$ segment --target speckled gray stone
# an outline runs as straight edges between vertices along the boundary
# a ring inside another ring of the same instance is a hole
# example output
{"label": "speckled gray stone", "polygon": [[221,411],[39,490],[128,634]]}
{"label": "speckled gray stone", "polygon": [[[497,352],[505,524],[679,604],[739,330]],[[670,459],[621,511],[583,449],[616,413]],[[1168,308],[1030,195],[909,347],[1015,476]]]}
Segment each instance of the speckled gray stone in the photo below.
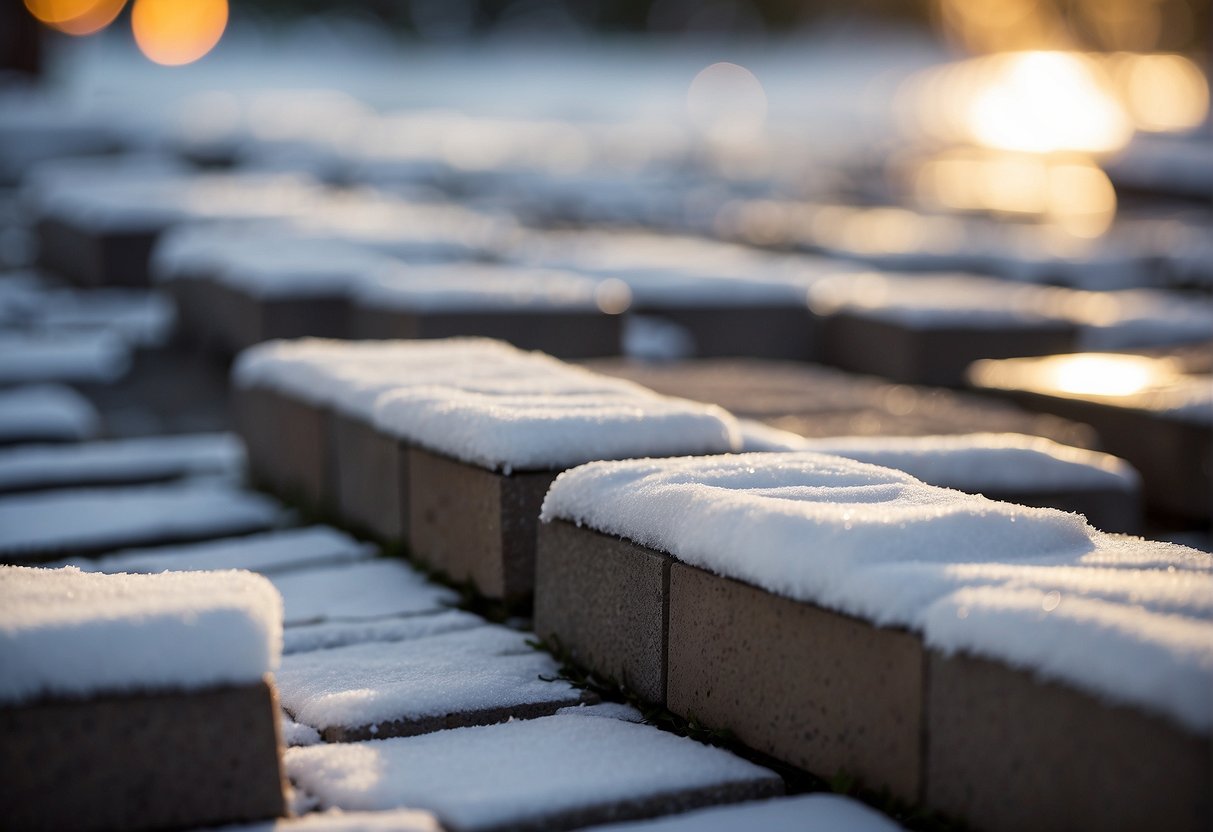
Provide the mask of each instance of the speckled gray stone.
{"label": "speckled gray stone", "polygon": [[94,230],[58,219],[44,218],[34,223],[38,244],[38,265],[65,278],[73,283],[88,287],[146,287],[150,284],[149,265],[152,250],[162,230],[162,223],[153,223],[146,227],[134,226],[122,229]]}
{"label": "speckled gray stone", "polygon": [[407,465],[409,514],[407,539],[412,555],[456,581],[470,581],[480,593],[490,598],[508,600],[529,598],[534,587],[536,537],[539,511],[548,488],[558,472],[519,472],[506,475],[474,466],[418,448],[409,448]]}
{"label": "speckled gray stone", "polygon": [[1210,792],[1213,787],[1213,752],[1209,737],[1193,736],[1172,724],[1128,708],[1114,707],[1067,687],[1035,680],[1030,674],[989,661],[964,656],[946,657],[934,652],[928,653],[926,795],[929,805],[993,832],[1030,829],[1046,832],[1079,829],[1157,830],[1207,830],[1213,827]]}
{"label": "speckled gray stone", "polygon": [[262,683],[202,691],[108,696],[84,700],[46,700],[26,706],[0,708],[0,817],[6,830],[58,832],[62,830],[142,830],[191,828],[271,818],[285,814],[278,704],[272,684]]}
{"label": "speckled gray stone", "polygon": [[541,638],[557,641],[579,664],[620,683],[650,703],[664,703],[666,680],[666,629],[670,557],[628,541],[560,521],[539,524],[534,603],[534,629]]}
{"label": "speckled gray stone", "polygon": [[246,445],[252,476],[257,483],[288,499],[298,501],[313,509],[329,512],[337,506],[337,487],[330,411],[277,392],[258,387],[236,388],[231,392],[235,427]]}
{"label": "speckled gray stone", "polygon": [[407,458],[398,441],[379,432],[370,424],[340,412],[333,412],[332,419],[337,500],[337,511],[343,522],[357,527],[388,543],[400,541],[403,536],[402,510],[407,506],[401,485],[407,483],[407,475],[402,466],[402,457]]}
{"label": "speckled gray stone", "polygon": [[863,621],[792,600],[676,562],[670,572],[667,703],[671,711],[715,729],[727,729],[748,746],[828,779],[843,770],[875,789],[887,788],[893,795],[911,802],[919,800],[921,781],[924,653],[918,638],[904,631],[875,627]]}

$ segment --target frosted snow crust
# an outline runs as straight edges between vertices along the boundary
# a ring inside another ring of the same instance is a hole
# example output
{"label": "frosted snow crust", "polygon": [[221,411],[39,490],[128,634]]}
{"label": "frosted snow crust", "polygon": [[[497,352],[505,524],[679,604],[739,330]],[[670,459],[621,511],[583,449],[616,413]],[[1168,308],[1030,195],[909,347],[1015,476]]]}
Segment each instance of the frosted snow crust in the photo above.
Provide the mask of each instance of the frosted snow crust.
{"label": "frosted snow crust", "polygon": [[453,605],[458,599],[454,591],[428,581],[423,574],[400,561],[378,559],[336,566],[299,570],[273,575],[271,579],[282,595],[285,608],[284,619],[287,626],[333,621],[363,621],[394,616],[436,612]]}
{"label": "frosted snow crust", "polygon": [[946,653],[964,651],[1006,662],[1116,702],[1132,704],[1167,716],[1194,731],[1207,733],[1213,724],[1208,691],[1213,689],[1213,557],[1180,547],[1099,533],[1075,513],[1017,506],[925,484],[902,472],[808,451],[678,459],[591,463],[559,475],[545,499],[541,519],[570,521],[668,553],[690,564],[756,585],[771,592],[866,619],[876,625],[905,627],[923,634],[925,643]]}
{"label": "frosted snow crust", "polygon": [[70,387],[48,384],[20,386],[0,391],[0,443],[15,439],[80,440],[94,436],[100,429],[100,417],[95,407],[84,397]]}
{"label": "frosted snow crust", "polygon": [[284,655],[372,642],[392,642],[420,638],[482,626],[487,622],[478,616],[461,610],[451,609],[446,611],[359,621],[331,621],[292,626],[285,629],[283,651]]}
{"label": "frosted snow crust", "polygon": [[[902,471],[933,485],[973,492],[991,489],[1029,493],[1044,491],[1088,488],[1133,491],[1139,488],[1140,478],[1129,464],[1111,455],[1063,445],[1046,438],[1012,434],[975,434],[913,437],[872,436],[805,438],[790,433],[787,450],[803,450],[839,456]],[[768,434],[770,444],[775,444],[774,434]]]}
{"label": "frosted snow crust", "polygon": [[198,689],[219,685],[256,682],[278,665],[281,644],[281,600],[271,584],[260,576],[238,571],[168,573],[160,575],[106,575],[86,573],[72,567],[53,570],[0,565],[0,676],[0,702],[20,703],[46,696],[89,696],[103,693]]}
{"label": "frosted snow crust", "polygon": [[592,719],[576,716],[555,716],[480,727],[452,729],[414,737],[288,749],[284,764],[293,782],[318,798],[322,806],[353,810],[383,810],[408,806],[432,811],[444,825],[465,830],[532,823],[558,813],[740,782],[779,782],[774,774],[726,751],[654,728],[612,719]]}
{"label": "frosted snow crust", "polygon": [[535,702],[578,701],[580,693],[565,681],[545,681],[539,677],[557,677],[560,668],[551,656],[528,645],[530,635],[494,624],[439,635],[389,643],[369,643],[286,656],[276,678],[282,703],[296,720],[321,730],[332,727],[353,728],[395,720],[413,720],[484,709],[513,707]]}

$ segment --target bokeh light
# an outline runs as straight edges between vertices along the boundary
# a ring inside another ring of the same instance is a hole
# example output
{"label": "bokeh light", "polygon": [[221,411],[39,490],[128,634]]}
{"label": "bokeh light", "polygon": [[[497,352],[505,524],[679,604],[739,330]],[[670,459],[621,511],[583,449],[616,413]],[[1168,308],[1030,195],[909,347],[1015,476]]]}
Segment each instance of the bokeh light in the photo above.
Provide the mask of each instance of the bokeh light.
{"label": "bokeh light", "polygon": [[710,137],[725,139],[744,139],[759,135],[764,128],[768,106],[766,93],[759,79],[749,70],[734,63],[720,62],[711,65],[699,72],[693,80],[688,91],[687,102],[688,113],[693,124]]}
{"label": "bokeh light", "polygon": [[145,56],[156,63],[173,66],[191,63],[203,57],[218,43],[226,27],[228,16],[228,0],[135,0],[131,16],[131,23],[136,43]]}
{"label": "bokeh light", "polygon": [[113,22],[126,4],[126,0],[24,0],[26,9],[40,22],[66,34],[81,36],[93,34],[105,28]]}
{"label": "bokeh light", "polygon": [[1109,58],[1120,96],[1138,129],[1151,132],[1187,130],[1201,125],[1208,111],[1209,101],[1209,88],[1207,80],[1198,66],[1188,58],[1172,54],[1134,54],[1122,53]]}

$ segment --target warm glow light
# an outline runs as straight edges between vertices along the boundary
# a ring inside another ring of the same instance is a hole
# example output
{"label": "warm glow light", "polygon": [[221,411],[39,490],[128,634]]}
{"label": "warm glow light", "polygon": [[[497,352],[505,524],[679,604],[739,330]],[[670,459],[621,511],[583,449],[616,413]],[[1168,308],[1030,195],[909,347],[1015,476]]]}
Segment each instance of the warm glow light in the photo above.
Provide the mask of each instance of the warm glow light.
{"label": "warm glow light", "polygon": [[1131,126],[1119,104],[1101,82],[1093,62],[1080,55],[1056,52],[1025,52],[985,59],[994,61],[988,81],[980,86],[966,106],[966,120],[973,139],[979,144],[996,149],[1036,152],[1076,151],[1101,152],[1116,150],[1124,145],[1131,136]]}
{"label": "warm glow light", "polygon": [[1146,131],[1177,131],[1191,129],[1202,123],[1208,111],[1209,101],[1209,87],[1207,79],[1196,64],[1182,56],[1162,54],[1144,55],[1123,54],[1113,57],[1114,72],[1120,93],[1137,127]]}
{"label": "warm glow light", "polygon": [[978,361],[970,370],[971,379],[979,386],[1001,389],[1015,389],[1075,397],[1131,398],[1173,387],[1184,378],[1180,367],[1174,360],[1129,354],[1103,353],[1084,353],[1080,354],[1051,356],[1045,358]]}
{"label": "warm glow light", "polygon": [[228,15],[228,0],[135,0],[131,17],[132,28],[137,45],[150,60],[163,65],[183,65],[198,60],[209,52],[219,41],[226,26]]}
{"label": "warm glow light", "polygon": [[25,0],[26,9],[42,23],[67,34],[80,36],[92,34],[101,30],[113,22],[125,5],[126,0]]}
{"label": "warm glow light", "polygon": [[755,75],[747,69],[734,63],[722,62],[709,65],[695,76],[688,91],[687,106],[691,120],[709,136],[728,139],[753,137],[761,132],[767,116],[767,98],[761,83]]}

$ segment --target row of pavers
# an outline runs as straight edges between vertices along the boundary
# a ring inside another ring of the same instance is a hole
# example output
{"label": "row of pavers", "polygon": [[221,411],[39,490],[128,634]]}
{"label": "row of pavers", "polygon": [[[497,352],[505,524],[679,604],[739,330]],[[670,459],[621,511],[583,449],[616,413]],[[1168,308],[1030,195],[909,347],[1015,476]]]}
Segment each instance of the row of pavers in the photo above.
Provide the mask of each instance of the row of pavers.
{"label": "row of pavers", "polygon": [[75,162],[58,176],[52,167],[27,185],[49,269],[86,284],[159,281],[176,296],[187,334],[228,354],[262,340],[305,336],[379,338],[483,334],[569,358],[621,353],[625,310],[674,322],[700,354],[824,360],[850,370],[875,373],[900,381],[960,386],[973,360],[1203,340],[1213,325],[1213,307],[1208,302],[1147,291],[1087,293],[966,275],[861,274],[854,264],[807,256],[766,254],[720,242],[646,234],[524,232],[509,221],[452,205],[422,205],[369,192],[336,192],[299,176],[90,170]]}
{"label": "row of pavers", "polygon": [[[1076,515],[1012,506],[925,485],[903,474],[814,454],[755,454],[591,464],[557,475],[592,458],[654,457],[740,451],[743,429],[726,412],[611,384],[546,359],[474,340],[443,344],[273,344],[244,355],[234,373],[255,472],[340,515],[344,504],[332,460],[372,494],[394,482],[386,523],[420,560],[494,598],[523,598],[534,587],[537,631],[601,676],[625,681],[634,695],[738,736],[751,747],[824,775],[846,769],[908,801],[924,801],[990,828],[1016,828],[1029,820],[1058,828],[1115,823],[1147,828],[1164,816],[1170,826],[1201,828],[1209,819],[1209,558],[1192,550],[1096,532]],[[358,420],[368,451],[337,447],[340,419]],[[310,433],[275,446],[287,425],[308,424]],[[417,361],[442,374],[434,384]]]}
{"label": "row of pavers", "polygon": [[[587,695],[558,679],[555,659],[528,646],[527,636],[449,607],[456,596],[398,561],[371,559],[375,550],[329,528],[270,530],[207,542],[110,552],[94,560],[75,556],[49,569],[0,567],[4,679],[0,692],[6,778],[0,794],[7,829],[133,829],[178,828],[327,808],[277,829],[564,829],[779,794],[783,785],[776,775],[730,754],[638,724],[639,713],[621,706],[576,707]],[[149,457],[143,440],[51,448],[20,448],[0,455],[10,482],[46,487],[29,463],[39,454],[57,485],[96,485],[101,467],[114,469],[106,481],[159,481],[167,462]],[[692,815],[662,823],[661,828],[707,828],[753,822],[799,828],[808,823],[889,832],[895,825],[843,798],[817,795]],[[95,500],[109,499],[116,517],[102,530],[92,515],[60,510],[55,526],[43,525],[37,552],[56,551],[63,540],[95,540],[94,550],[121,540],[146,543],[163,534],[164,525],[134,503],[156,501],[158,485],[137,496],[123,490],[92,488]],[[197,439],[158,438],[162,451],[179,451],[181,476],[196,475],[201,467]],[[268,524],[287,521],[265,499],[246,494]],[[34,496],[63,510],[79,492],[41,491]],[[408,741],[301,747],[368,737],[417,737]],[[230,447],[210,452],[211,469],[231,467]],[[199,536],[222,536],[232,530],[213,517]],[[4,551],[8,560],[31,553],[28,545]],[[284,772],[299,790],[284,791]],[[266,581],[233,569],[261,571]],[[280,763],[282,743],[295,747]],[[289,717],[276,717],[279,697]],[[1,512],[16,498],[0,498]]]}

